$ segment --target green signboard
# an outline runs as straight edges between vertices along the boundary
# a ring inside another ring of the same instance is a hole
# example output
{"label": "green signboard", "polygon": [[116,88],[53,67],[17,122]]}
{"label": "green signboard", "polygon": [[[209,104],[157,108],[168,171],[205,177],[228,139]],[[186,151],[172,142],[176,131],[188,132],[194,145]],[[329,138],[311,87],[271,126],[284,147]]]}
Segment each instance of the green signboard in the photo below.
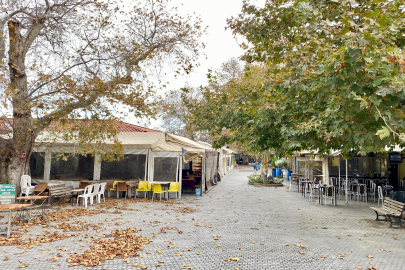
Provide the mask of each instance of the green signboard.
{"label": "green signboard", "polygon": [[16,191],[16,185],[14,184],[0,184],[0,204],[3,204],[12,203],[15,201]]}

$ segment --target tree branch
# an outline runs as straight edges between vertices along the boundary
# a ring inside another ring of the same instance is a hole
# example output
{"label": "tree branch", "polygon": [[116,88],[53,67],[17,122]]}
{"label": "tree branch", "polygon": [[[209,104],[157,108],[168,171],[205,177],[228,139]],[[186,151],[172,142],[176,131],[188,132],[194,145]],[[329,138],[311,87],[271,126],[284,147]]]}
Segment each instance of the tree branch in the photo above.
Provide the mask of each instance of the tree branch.
{"label": "tree branch", "polygon": [[98,97],[93,97],[85,100],[82,100],[75,103],[71,103],[64,106],[60,108],[60,109],[38,119],[38,120],[35,127],[33,129],[33,134],[37,134],[50,124],[54,119],[58,119],[62,111],[64,115],[66,115],[77,109],[83,108],[88,106],[95,102],[97,98]]}
{"label": "tree branch", "polygon": [[[115,58],[95,58],[93,59],[92,59],[75,64],[67,68],[59,74],[59,75],[48,81],[43,83],[31,91],[28,96],[30,97],[36,92],[46,85],[59,79],[66,73],[72,69],[76,67],[81,65],[85,65],[90,62],[94,61],[98,61],[111,60]],[[34,100],[38,97],[33,97],[35,98],[31,98],[31,100]],[[82,60],[84,60],[83,58]]]}

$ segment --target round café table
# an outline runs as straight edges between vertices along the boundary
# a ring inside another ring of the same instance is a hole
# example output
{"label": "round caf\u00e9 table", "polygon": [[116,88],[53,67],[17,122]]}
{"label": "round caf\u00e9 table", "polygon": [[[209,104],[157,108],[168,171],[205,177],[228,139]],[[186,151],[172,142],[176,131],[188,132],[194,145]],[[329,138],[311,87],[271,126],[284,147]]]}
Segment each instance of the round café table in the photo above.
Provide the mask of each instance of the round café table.
{"label": "round caf\u00e9 table", "polygon": [[[10,232],[11,224],[12,210],[17,209],[23,209],[32,206],[32,204],[1,204],[0,206],[0,210],[9,210],[8,225],[7,232],[0,232],[0,234],[6,234],[6,237],[9,238],[10,236],[11,230]],[[20,233],[18,232],[17,232],[15,233]]]}

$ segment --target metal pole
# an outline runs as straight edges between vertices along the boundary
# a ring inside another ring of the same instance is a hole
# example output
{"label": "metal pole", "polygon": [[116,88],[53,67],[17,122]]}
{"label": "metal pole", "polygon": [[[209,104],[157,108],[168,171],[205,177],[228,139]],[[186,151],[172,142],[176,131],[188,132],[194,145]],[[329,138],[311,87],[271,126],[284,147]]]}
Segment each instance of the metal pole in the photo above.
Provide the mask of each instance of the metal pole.
{"label": "metal pole", "polygon": [[340,177],[341,179],[340,164],[340,155],[339,153],[338,160],[338,164],[339,174],[338,172],[339,178],[338,177],[339,186],[339,201],[341,198],[341,181]]}
{"label": "metal pole", "polygon": [[348,161],[346,158],[346,195],[345,193],[346,204],[348,204]]}

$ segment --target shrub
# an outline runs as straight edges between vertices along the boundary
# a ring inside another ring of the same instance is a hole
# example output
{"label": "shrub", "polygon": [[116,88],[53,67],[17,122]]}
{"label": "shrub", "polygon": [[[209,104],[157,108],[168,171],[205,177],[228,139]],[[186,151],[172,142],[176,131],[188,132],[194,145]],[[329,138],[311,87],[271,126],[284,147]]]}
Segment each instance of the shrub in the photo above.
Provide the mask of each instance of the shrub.
{"label": "shrub", "polygon": [[250,183],[254,184],[255,183],[263,183],[263,180],[261,175],[256,173],[255,173],[253,174],[252,174],[248,176],[249,182]]}
{"label": "shrub", "polygon": [[283,183],[284,179],[281,177],[282,178],[278,177],[276,178],[278,179],[274,179],[274,182],[272,182],[278,184]]}
{"label": "shrub", "polygon": [[278,168],[282,169],[286,169],[288,165],[288,163],[286,159],[282,158],[283,159],[280,159],[275,162],[275,166]]}

